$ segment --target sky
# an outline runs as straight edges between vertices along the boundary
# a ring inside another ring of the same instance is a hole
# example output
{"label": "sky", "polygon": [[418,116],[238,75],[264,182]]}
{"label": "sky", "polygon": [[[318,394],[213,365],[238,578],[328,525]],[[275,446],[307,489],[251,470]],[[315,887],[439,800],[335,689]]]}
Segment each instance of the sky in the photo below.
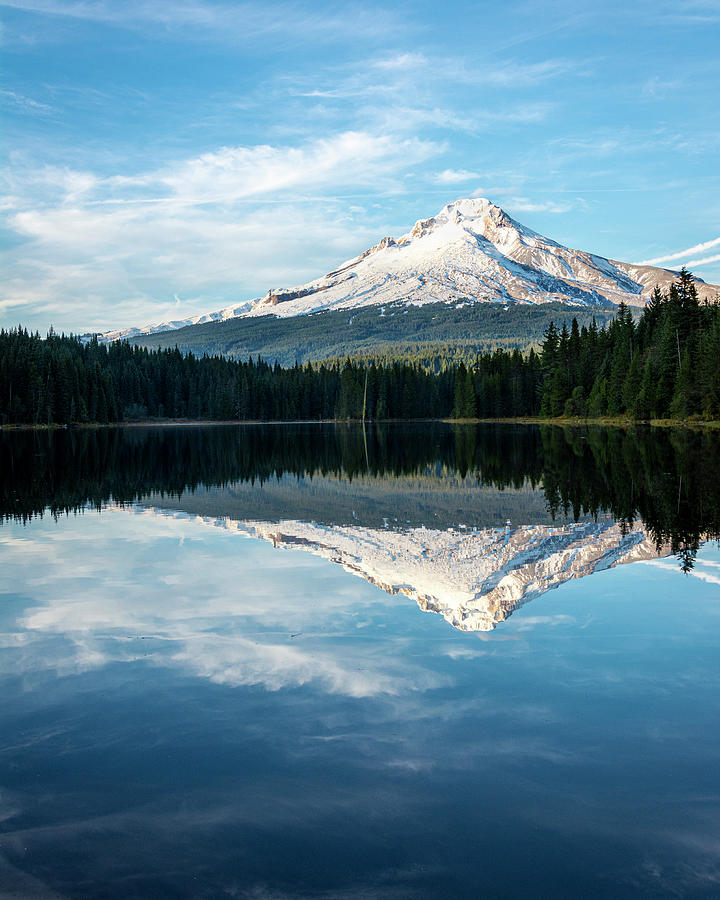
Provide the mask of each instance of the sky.
{"label": "sky", "polygon": [[486,196],[524,224],[563,244],[629,262],[648,262],[678,268],[684,264],[708,282],[720,282],[720,0],[610,0],[605,5],[578,1],[315,3],[208,0],[15,0],[0,4],[1,193],[0,326],[80,332],[141,325],[208,312],[319,277],[388,235],[397,236],[459,197]]}

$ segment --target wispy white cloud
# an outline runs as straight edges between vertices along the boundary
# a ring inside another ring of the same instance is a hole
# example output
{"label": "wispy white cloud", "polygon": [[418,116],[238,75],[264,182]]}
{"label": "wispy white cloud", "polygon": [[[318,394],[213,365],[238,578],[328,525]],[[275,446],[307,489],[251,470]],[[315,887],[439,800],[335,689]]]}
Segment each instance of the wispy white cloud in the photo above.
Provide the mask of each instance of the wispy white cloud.
{"label": "wispy white cloud", "polygon": [[354,36],[376,36],[385,34],[391,25],[396,31],[402,26],[402,20],[385,7],[372,7],[362,4],[351,4],[340,9],[329,5],[308,7],[288,2],[267,3],[255,2],[211,2],[196,0],[186,3],[178,3],[173,0],[129,0],[119,3],[108,0],[83,0],[77,2],[58,0],[5,0],[3,5],[30,13],[103,24],[135,30],[161,27],[168,36],[181,31],[183,39],[201,38],[209,34],[222,39],[240,40],[246,43],[264,35],[294,37],[311,35],[316,39],[334,42],[345,39],[351,32]]}
{"label": "wispy white cloud", "polygon": [[[705,561],[701,561],[700,565],[690,570],[687,574],[702,581],[714,584],[720,584],[720,576],[714,574],[710,572],[705,571]],[[652,561],[646,561],[648,565],[671,572],[677,576],[681,571],[674,560],[654,560]]]}
{"label": "wispy white cloud", "polygon": [[[219,529],[218,521],[109,507],[97,521],[77,519],[62,532],[35,522],[34,539],[16,540],[11,533],[0,533],[8,585],[22,582],[29,602],[13,628],[24,643],[34,644],[33,665],[66,674],[136,660],[139,652],[149,652],[152,662],[227,686],[258,685],[272,691],[312,684],[324,692],[353,697],[409,697],[451,684],[451,679],[422,663],[394,657],[381,646],[342,638],[354,628],[356,612],[380,607],[386,602],[382,593],[361,583],[345,585],[346,574],[300,553],[291,560],[265,544]],[[83,546],[77,536],[92,530],[95,553],[78,558]],[[2,667],[21,669],[27,658],[5,654]],[[148,577],[147,542],[173,559],[152,558]],[[185,540],[194,542],[192,565],[187,554],[177,550]],[[126,589],[137,577],[143,578],[144,591]],[[116,552],[99,552],[109,542]],[[228,565],[216,564],[221,557]]]}
{"label": "wispy white cloud", "polygon": [[45,116],[51,115],[54,111],[53,107],[11,90],[0,89],[0,98],[4,106],[15,111],[25,114]]}
{"label": "wispy white cloud", "polygon": [[[163,205],[128,205],[118,208],[58,207],[21,213],[15,225],[30,239],[5,265],[4,305],[10,310],[21,305],[64,330],[99,330],[192,315],[263,293],[268,289],[307,280],[358,252],[378,236],[367,223],[346,221],[336,204],[321,201],[312,205],[270,204],[229,214],[227,209],[189,206],[183,210]],[[183,297],[182,309],[178,309],[175,295]]]}
{"label": "wispy white cloud", "polygon": [[508,61],[496,66],[487,66],[476,70],[470,69],[466,76],[467,80],[473,83],[481,83],[508,88],[532,86],[565,76],[572,72],[576,77],[584,71],[583,66],[575,59],[549,59],[534,63],[518,63],[514,61]]}
{"label": "wispy white cloud", "polygon": [[204,203],[240,199],[300,187],[306,192],[322,187],[339,188],[346,184],[388,186],[388,178],[382,173],[393,174],[400,168],[428,158],[438,151],[438,144],[413,138],[399,141],[393,136],[350,131],[328,138],[322,138],[304,147],[273,147],[269,146],[225,148],[188,161],[167,174],[159,173],[149,176],[149,180],[157,179],[169,188],[173,197]]}
{"label": "wispy white cloud", "polygon": [[393,71],[394,70],[413,70],[427,65],[428,59],[424,54],[413,52],[403,52],[393,56],[380,58],[372,62],[371,66],[376,69]]}
{"label": "wispy white cloud", "polygon": [[306,280],[360,251],[377,236],[372,222],[346,212],[346,201],[336,199],[338,189],[373,196],[402,190],[402,174],[411,166],[439,153],[442,148],[432,142],[356,132],[347,132],[295,146],[225,147],[151,172],[107,177],[56,167],[22,170],[17,166],[5,173],[7,226],[22,242],[5,258],[3,295],[6,310],[32,303],[60,328],[80,330],[129,325],[179,315],[175,295],[183,296],[184,316],[264,293],[267,289]]}
{"label": "wispy white cloud", "polygon": [[6,315],[17,309],[29,306],[33,302],[29,299],[22,299],[4,300],[0,300],[0,314]]}
{"label": "wispy white cloud", "polygon": [[558,203],[553,201],[538,202],[526,197],[510,197],[504,202],[512,212],[547,212],[555,214],[568,213],[573,207],[573,203],[567,202]]}
{"label": "wispy white cloud", "polygon": [[720,24],[720,10],[715,4],[707,3],[705,4],[686,4],[663,16],[663,21],[674,26],[697,27]]}
{"label": "wispy white cloud", "polygon": [[481,174],[463,169],[458,170],[446,169],[435,175],[434,180],[439,184],[445,184],[449,185],[462,183],[479,179],[483,177]]}
{"label": "wispy white cloud", "polygon": [[519,632],[531,630],[534,626],[539,625],[546,627],[553,627],[571,625],[575,624],[576,621],[574,617],[564,614],[549,615],[526,616],[521,619],[517,629]]}
{"label": "wispy white cloud", "polygon": [[690,267],[704,265],[719,261],[720,261],[720,254],[716,254],[711,256],[697,259],[692,259],[687,261],[685,265]]}
{"label": "wispy white cloud", "polygon": [[[704,252],[720,245],[720,237],[698,244],[681,251],[676,251],[637,263],[635,265],[652,265],[684,259],[689,256]],[[714,260],[705,260],[709,262]],[[695,262],[692,264],[699,264]]]}
{"label": "wispy white cloud", "polygon": [[411,73],[415,77],[422,74],[429,79],[440,78],[445,82],[510,88],[530,86],[566,75],[570,71],[577,72],[582,70],[582,66],[576,59],[552,58],[530,63],[517,61],[512,59],[496,60],[492,62],[473,60],[469,57],[461,55],[451,56],[404,52],[393,56],[380,58],[372,62],[370,68],[382,71]]}
{"label": "wispy white cloud", "polygon": [[182,650],[173,657],[173,664],[216,683],[237,687],[245,685],[261,685],[270,690],[278,690],[289,686],[296,687],[315,682],[322,684],[327,692],[359,698],[386,695],[406,694],[410,691],[424,691],[441,686],[449,679],[416,669],[411,675],[382,671],[368,671],[366,665],[359,673],[357,662],[316,651],[307,651],[285,644],[276,644],[238,637],[224,638],[214,634],[210,635],[191,633],[183,637]]}
{"label": "wispy white cloud", "polygon": [[76,171],[66,167],[43,166],[37,169],[10,167],[2,173],[7,195],[13,201],[8,208],[14,208],[22,195],[32,207],[57,203],[66,206],[81,199],[87,205],[155,204],[182,205],[207,205],[282,195],[283,202],[289,201],[288,190],[299,191],[301,196],[311,196],[313,192],[362,186],[371,187],[378,193],[393,189],[398,171],[438,154],[443,149],[439,143],[415,138],[356,131],[346,131],[293,146],[267,145],[224,147],[167,165],[160,169],[128,175],[99,176],[87,171]]}
{"label": "wispy white cloud", "polygon": [[[549,59],[534,63],[520,63],[514,60],[477,61],[462,55],[445,56],[403,52],[395,55],[332,66],[311,75],[285,76],[289,91],[299,96],[339,100],[363,97],[376,98],[394,98],[397,105],[407,105],[407,98],[412,97],[416,105],[421,99],[438,105],[437,98],[448,95],[456,89],[471,90],[485,87],[510,91],[514,89],[538,87],[550,80],[561,78],[571,73],[577,76],[583,72],[583,67],[577,60],[563,59]],[[500,113],[506,104],[498,104],[491,95],[477,96],[465,111],[467,118],[471,118],[474,109],[483,108]],[[553,105],[545,101],[546,107]]]}
{"label": "wispy white cloud", "polygon": [[364,107],[359,111],[373,129],[404,134],[421,133],[428,128],[459,134],[478,136],[503,126],[513,127],[543,122],[554,109],[553,104],[544,101],[539,103],[506,104],[500,108],[469,107],[461,112],[440,106],[412,106],[389,103]]}

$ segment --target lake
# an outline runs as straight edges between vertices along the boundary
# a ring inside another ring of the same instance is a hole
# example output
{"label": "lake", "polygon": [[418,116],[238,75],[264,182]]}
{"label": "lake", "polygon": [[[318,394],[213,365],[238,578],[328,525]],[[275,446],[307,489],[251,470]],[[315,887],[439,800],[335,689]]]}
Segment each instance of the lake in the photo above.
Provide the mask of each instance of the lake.
{"label": "lake", "polygon": [[720,434],[689,430],[421,424],[373,426],[194,426],[0,433],[0,896],[52,898],[242,897],[253,898],[718,897],[720,885]]}

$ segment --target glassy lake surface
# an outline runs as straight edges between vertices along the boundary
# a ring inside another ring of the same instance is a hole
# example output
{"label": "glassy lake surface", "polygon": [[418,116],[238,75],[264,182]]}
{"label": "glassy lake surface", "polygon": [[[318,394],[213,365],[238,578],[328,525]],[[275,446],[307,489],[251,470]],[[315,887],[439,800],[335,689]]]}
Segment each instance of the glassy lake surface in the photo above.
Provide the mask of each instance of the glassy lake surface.
{"label": "glassy lake surface", "polygon": [[720,892],[720,570],[720,437],[702,432],[433,425],[370,427],[308,426],[182,427],[0,434],[0,860],[0,897],[436,898],[441,897],[716,897]]}

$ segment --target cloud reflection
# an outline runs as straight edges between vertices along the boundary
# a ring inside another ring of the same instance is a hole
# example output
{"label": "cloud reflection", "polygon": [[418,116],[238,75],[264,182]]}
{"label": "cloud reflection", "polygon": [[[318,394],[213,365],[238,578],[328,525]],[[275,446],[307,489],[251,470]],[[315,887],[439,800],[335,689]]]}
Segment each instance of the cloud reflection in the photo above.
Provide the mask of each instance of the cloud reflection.
{"label": "cloud reflection", "polygon": [[223,685],[261,685],[270,691],[316,683],[324,691],[354,698],[430,690],[448,684],[448,677],[387,653],[356,626],[375,619],[388,599],[365,584],[349,581],[343,573],[310,556],[296,555],[291,564],[265,543],[239,539],[237,534],[213,528],[211,534],[200,520],[109,508],[99,517],[79,517],[59,527],[51,523],[33,523],[18,539],[14,526],[2,530],[0,540],[6,560],[6,583],[24,605],[18,616],[3,615],[0,638],[10,671],[48,669],[63,675],[145,658],[153,665],[170,666]]}
{"label": "cloud reflection", "polygon": [[[456,895],[475,871],[499,871],[504,883],[516,885],[518,856],[534,876],[556,852],[562,855],[558,868],[566,878],[568,859],[586,858],[584,870],[613,876],[599,885],[606,897],[619,879],[639,889],[672,882],[680,895],[705,887],[717,862],[708,810],[715,800],[709,774],[717,770],[717,631],[707,627],[707,611],[716,608],[716,588],[664,564],[619,567],[591,578],[572,578],[554,595],[545,594],[492,635],[453,630],[438,616],[420,616],[414,603],[383,591],[308,552],[288,554],[207,520],[112,508],[100,514],[0,528],[4,595],[0,604],[0,660],[9,685],[3,710],[3,761],[14,793],[0,793],[0,819],[6,815],[2,852],[29,867],[56,854],[56,867],[66,866],[67,846],[89,848],[68,863],[69,881],[134,888],[138,870],[177,878],[181,892],[199,870],[215,872],[224,860],[247,896],[264,896],[247,861],[259,860],[260,873],[277,872],[277,853],[295,878],[307,859],[308,839],[327,848],[322,865],[339,857],[336,897],[350,896],[346,873],[361,856],[370,896],[393,896],[382,873],[403,847],[426,883],[428,866],[437,866],[439,888],[424,896]],[[517,853],[498,857],[497,845],[510,835]],[[213,895],[233,892],[230,880],[207,889]],[[657,868],[657,878],[639,868],[644,859]]]}

